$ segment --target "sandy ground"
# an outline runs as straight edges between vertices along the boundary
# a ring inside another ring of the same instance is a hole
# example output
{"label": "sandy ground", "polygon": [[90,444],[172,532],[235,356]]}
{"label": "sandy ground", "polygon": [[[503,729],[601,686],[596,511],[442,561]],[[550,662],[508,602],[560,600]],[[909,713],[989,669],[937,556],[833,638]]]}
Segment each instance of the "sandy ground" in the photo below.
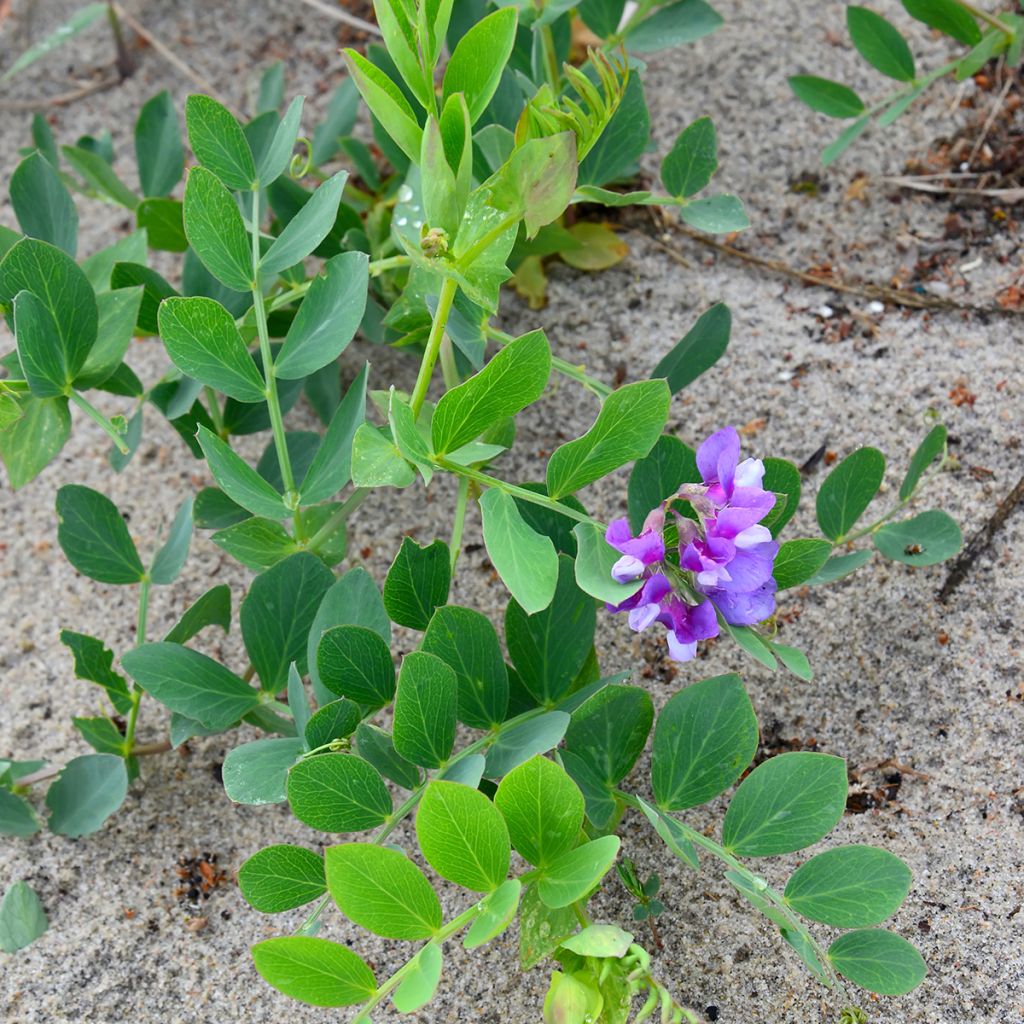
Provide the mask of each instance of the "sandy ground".
{"label": "sandy ground", "polygon": [[[1021,571],[1024,517],[1017,512],[947,606],[934,601],[946,569],[915,570],[875,561],[850,582],[784,599],[785,639],[806,649],[817,674],[813,684],[768,673],[721,644],[672,679],[656,647],[633,638],[621,621],[603,620],[598,644],[605,669],[641,671],[659,705],[685,682],[736,667],[742,671],[766,733],[847,757],[869,791],[901,778],[884,807],[846,816],[826,843],[877,842],[907,860],[915,883],[893,926],[919,946],[932,972],[920,990],[902,999],[863,1000],[874,1022],[1005,1024],[1024,1017],[1024,843],[1022,784]],[[891,498],[930,409],[948,424],[961,470],[944,475],[927,497],[974,532],[1021,475],[1023,419],[1019,320],[896,310],[870,316],[866,302],[788,283],[682,242],[690,267],[671,262],[644,234],[633,232],[629,259],[600,277],[554,267],[547,310],[533,314],[513,296],[506,301],[505,327],[516,332],[543,324],[557,353],[585,360],[599,376],[643,377],[707,304],[723,299],[734,309],[735,337],[726,359],[674,403],[670,427],[691,443],[726,422],[752,425],[749,449],[802,462],[824,443],[839,454],[874,443],[890,455],[886,500]],[[330,1021],[340,1014],[295,1005],[258,981],[247,953],[250,942],[294,928],[299,912],[275,920],[248,909],[232,879],[196,911],[177,899],[179,858],[212,853],[230,878],[245,858],[269,842],[322,842],[281,807],[234,807],[222,792],[217,771],[234,738],[215,738],[146,764],[123,809],[97,836],[74,841],[44,833],[0,846],[0,880],[28,879],[52,919],[47,935],[1,965],[0,1008],[8,1024]],[[879,181],[962,123],[953,85],[941,85],[885,136],[869,135],[824,180],[816,196],[789,189],[812,170],[833,126],[791,101],[784,76],[797,71],[841,75],[868,94],[880,84],[845,46],[828,45],[825,32],[842,28],[842,3],[720,1],[728,26],[714,38],[652,58],[646,82],[660,151],[697,115],[712,114],[720,130],[723,186],[744,196],[754,225],[742,243],[758,253],[889,283],[942,237],[948,202],[900,195]],[[18,496],[4,495],[0,536],[0,756],[64,758],[85,751],[68,718],[92,709],[97,695],[72,676],[70,658],[56,638],[63,625],[95,634],[121,650],[133,639],[134,605],[125,591],[81,580],[64,560],[55,542],[54,490],[65,481],[83,482],[107,492],[127,513],[141,549],[149,551],[183,493],[204,483],[201,467],[155,416],[139,455],[119,478],[106,466],[106,442],[81,421],[62,456]],[[624,848],[643,870],[663,875],[665,950],[654,958],[659,972],[706,1020],[798,1024],[837,1019],[806,972],[708,865],[699,877],[678,866],[631,820]],[[130,3],[131,9],[240,107],[249,103],[256,69],[278,56],[287,61],[289,92],[306,92],[317,110],[340,72],[333,26],[297,2],[189,3]],[[538,1022],[546,973],[516,971],[513,933],[471,956],[452,946],[440,994],[418,1021]],[[110,127],[125,178],[135,183],[129,132],[141,101],[167,86],[180,107],[191,85],[147,49],[136,75],[123,86],[54,112],[55,130],[63,142]],[[383,494],[359,510],[351,550],[369,549],[365,564],[381,575],[404,527],[417,526],[419,540],[447,536],[452,493],[443,487]],[[584,431],[596,406],[561,386],[527,416],[503,472],[515,480],[539,474],[538,450]],[[953,247],[953,266],[981,261],[978,269],[953,276],[955,296],[983,303],[1019,280],[1017,237],[1013,223]],[[180,582],[153,599],[153,636],[213,582],[228,582],[240,600],[248,577],[201,536]],[[110,58],[108,39],[97,30],[13,83],[9,99],[53,95]],[[507,597],[484,564],[476,516],[471,513],[455,599],[499,617]],[[346,371],[372,357],[376,386],[411,384],[415,366],[405,358],[358,344],[345,357]],[[83,201],[81,251],[100,249],[125,228],[121,212]],[[363,939],[335,915],[323,934],[358,945],[383,975],[401,961],[398,945]],[[5,115],[0,163],[6,181],[28,139],[29,115]],[[0,65],[21,49],[29,0],[18,0],[0,34]],[[625,508],[622,474],[586,495],[593,510],[609,517]],[[38,0],[32,36],[59,22],[76,4]],[[162,357],[151,343],[140,343],[131,358],[146,381],[161,373]],[[596,908],[610,920],[625,920],[628,907],[614,882]],[[946,58],[943,44],[920,32],[913,43],[929,67]],[[766,877],[782,885],[798,856],[759,864]],[[161,736],[162,712],[145,708],[142,740]],[[236,666],[242,659],[235,632],[214,647]],[[692,816],[700,827],[721,821],[719,804]],[[792,536],[813,528],[807,500]],[[304,427],[312,415],[300,406],[289,422]],[[866,173],[862,199],[847,189]],[[15,223],[2,195],[0,222]]]}

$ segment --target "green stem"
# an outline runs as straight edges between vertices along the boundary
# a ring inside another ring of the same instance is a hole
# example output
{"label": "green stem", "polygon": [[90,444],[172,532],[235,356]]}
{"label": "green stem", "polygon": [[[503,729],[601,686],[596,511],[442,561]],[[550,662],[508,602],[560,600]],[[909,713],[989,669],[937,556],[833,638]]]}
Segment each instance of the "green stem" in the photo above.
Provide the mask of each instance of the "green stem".
{"label": "green stem", "polygon": [[122,436],[108,419],[80,393],[74,390],[69,390],[67,397],[98,425],[104,430],[111,439],[122,455],[128,455],[129,449]]}
{"label": "green stem", "polygon": [[462,466],[440,457],[434,460],[438,467],[448,472],[474,481],[484,486],[496,489],[527,502],[543,507],[581,523],[593,523],[603,528],[605,525],[586,514],[582,513],[547,496],[509,483],[470,467]]}
{"label": "green stem", "polygon": [[508,216],[483,236],[461,256],[457,259],[456,264],[460,270],[464,270],[471,266],[473,262],[503,234],[520,221],[520,214]]}
{"label": "green stem", "polygon": [[327,540],[339,526],[343,524],[369,494],[370,490],[366,488],[357,488],[352,493],[313,536],[307,541],[307,547],[315,551],[319,545]]}
{"label": "green stem", "polygon": [[[130,696],[132,704],[129,714],[123,744],[124,757],[128,757],[132,755],[137,724],[143,691],[137,684],[133,684]],[[144,576],[140,584],[136,637],[136,646],[146,643],[146,632],[151,581],[148,576]]]}
{"label": "green stem", "polygon": [[294,522],[296,539],[303,540],[302,516],[297,506],[298,496],[288,450],[285,429],[277,389],[263,292],[260,282],[260,272],[259,190],[253,190],[252,221],[253,305],[265,381],[265,395],[287,503],[291,503],[294,510]]}
{"label": "green stem", "polygon": [[459,481],[455,513],[450,542],[450,549],[451,569],[453,574],[460,554],[468,498],[468,494],[470,481],[468,477],[461,477]]}
{"label": "green stem", "polygon": [[423,406],[438,356],[441,343],[457,290],[457,283],[448,277],[443,282],[426,347],[422,359],[410,404],[415,419]]}
{"label": "green stem", "polygon": [[222,438],[226,438],[227,434],[225,427],[223,416],[218,397],[214,389],[206,384],[204,391],[209,409],[210,416],[218,435]]}
{"label": "green stem", "polygon": [[559,86],[560,72],[552,27],[549,23],[541,27],[541,41],[544,54],[546,75],[553,94],[557,98],[559,94]]}
{"label": "green stem", "polygon": [[[590,390],[602,400],[610,395],[614,391],[610,386],[586,373],[581,366],[557,357],[552,357],[552,367],[563,376],[576,381]],[[502,345],[507,344],[516,339],[511,335],[489,325],[485,328],[487,335]]]}

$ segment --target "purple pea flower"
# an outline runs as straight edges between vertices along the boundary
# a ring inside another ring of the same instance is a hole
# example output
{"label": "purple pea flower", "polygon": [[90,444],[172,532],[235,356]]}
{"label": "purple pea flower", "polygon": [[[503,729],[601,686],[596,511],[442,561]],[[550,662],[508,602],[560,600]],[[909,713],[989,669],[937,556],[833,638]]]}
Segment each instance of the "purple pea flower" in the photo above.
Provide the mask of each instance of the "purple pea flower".
{"label": "purple pea flower", "polygon": [[[607,607],[612,612],[628,611],[630,628],[640,632],[656,622],[666,626],[670,656],[682,662],[694,658],[698,642],[719,635],[718,614],[732,625],[753,625],[774,613],[776,584],[771,574],[778,547],[769,530],[759,524],[775,504],[775,495],[763,489],[764,464],[755,458],[739,462],[740,440],[735,428],[727,427],[708,438],[696,453],[702,484],[685,484],[678,493],[648,515],[638,536],[633,537],[627,519],[618,519],[609,525],[605,540],[623,556],[612,566],[611,577],[621,583],[644,579],[643,587],[627,601]],[[664,530],[666,508],[675,497],[687,501],[698,515],[696,521],[677,515],[679,539],[679,568],[691,575],[693,589],[705,598],[694,605],[676,593],[663,569],[667,563]]]}

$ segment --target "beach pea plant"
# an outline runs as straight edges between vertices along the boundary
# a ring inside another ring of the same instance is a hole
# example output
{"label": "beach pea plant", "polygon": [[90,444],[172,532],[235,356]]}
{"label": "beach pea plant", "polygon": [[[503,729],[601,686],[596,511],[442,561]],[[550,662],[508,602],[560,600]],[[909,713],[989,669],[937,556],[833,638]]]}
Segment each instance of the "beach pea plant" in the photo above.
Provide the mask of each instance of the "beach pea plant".
{"label": "beach pea plant", "polygon": [[904,113],[932,83],[950,74],[957,83],[973,76],[992,60],[1003,60],[1010,69],[1019,66],[1024,46],[1024,16],[1011,13],[992,14],[967,0],[901,0],[907,15],[968,48],[967,52],[927,72],[920,73],[908,43],[897,27],[868,7],[853,5],[846,6],[846,25],[852,42],[859,55],[876,71],[899,84],[897,88],[871,104],[865,103],[855,91],[840,82],[811,75],[797,75],[788,79],[795,96],[812,109],[830,117],[851,122],[844,132],[821,153],[824,166],[833,162],[874,123],[884,129]]}
{"label": "beach pea plant", "polygon": [[[115,652],[102,638],[64,631],[77,676],[97,684],[100,713],[74,720],[89,752],[55,768],[31,761],[0,762],[0,829],[24,837],[40,828],[32,787],[47,781],[48,826],[66,836],[93,833],[121,802],[144,756],[247,725],[263,734],[231,749],[222,768],[227,797],[251,805],[284,802],[307,827],[341,838],[324,851],[284,844],[253,852],[238,875],[244,897],[268,914],[308,909],[252,951],[256,970],[275,988],[315,1006],[353,1006],[364,1021],[385,1000],[407,1013],[428,1004],[442,978],[446,941],[481,947],[517,920],[523,968],[554,961],[543,1017],[557,1023],[691,1018],[634,935],[588,909],[621,853],[620,826],[629,815],[695,871],[713,864],[831,992],[846,1022],[865,1019],[847,984],[892,996],[912,990],[926,970],[913,946],[880,925],[896,911],[911,885],[907,867],[884,850],[839,844],[810,857],[780,888],[749,862],[812,847],[839,823],[847,775],[841,758],[801,751],[757,763],[758,723],[738,675],[717,675],[681,688],[655,717],[651,695],[597,656],[597,630],[657,630],[668,658],[689,663],[708,639],[734,642],[760,665],[810,680],[812,667],[798,647],[778,642],[777,593],[841,579],[878,554],[914,567],[937,563],[960,548],[960,529],[940,510],[903,514],[946,460],[946,429],[935,424],[915,452],[888,509],[861,525],[884,480],[886,460],[875,448],[857,448],[829,473],[815,497],[819,537],[781,538],[801,499],[801,473],[785,459],[743,457],[738,431],[726,425],[693,447],[665,430],[672,397],[717,362],[729,343],[730,311],[715,304],[643,376],[614,388],[554,352],[542,328],[511,336],[492,325],[515,251],[569,225],[582,204],[661,203],[724,231],[738,202],[695,199],[716,170],[714,130],[705,118],[686,129],[660,164],[664,193],[584,184],[584,168],[611,133],[637,73],[626,28],[616,21],[609,44],[536,80],[514,71],[520,110],[511,129],[484,122],[525,31],[533,53],[571,8],[500,6],[456,30],[451,2],[394,0],[376,5],[388,62],[346,51],[352,82],[398,161],[353,220],[345,208],[352,177],[346,169],[313,172],[301,98],[243,124],[210,96],[190,96],[184,108],[191,162],[180,202],[170,197],[187,158],[168,96],[147,103],[136,134],[142,192],[162,204],[183,260],[174,285],[146,265],[146,242],[161,219],[79,261],[72,176],[45,140],[16,169],[9,190],[19,228],[0,233],[0,306],[15,339],[0,386],[0,450],[12,487],[27,485],[60,450],[79,411],[109,434],[113,471],[132,456],[151,408],[168,419],[216,484],[183,496],[155,550],[140,553],[118,508],[100,492],[71,482],[57,491],[57,539],[76,571],[105,585],[137,588],[136,642]],[[149,603],[178,578],[197,528],[255,574],[236,614],[248,664],[211,657],[205,631],[233,626],[232,593],[221,583],[199,597],[165,636],[150,636]],[[451,493],[451,534],[422,544],[406,536],[380,582],[347,549],[347,522],[360,505],[392,517],[401,491]],[[521,474],[510,467],[518,417],[538,403],[574,401],[550,387],[557,374],[594,406],[590,427]],[[509,595],[501,629],[478,610],[451,602],[467,516],[479,516],[486,552]],[[419,361],[407,379],[382,379],[366,361],[342,383],[338,358],[358,335],[360,344],[393,342]],[[355,949],[317,934],[335,909],[355,928],[395,941],[396,970],[379,978]],[[107,143],[93,138],[62,152],[85,186],[114,199]],[[18,887],[0,929],[20,944],[45,924],[40,908]],[[594,510],[593,485],[629,465],[624,516],[605,521]],[[166,374],[146,382],[129,366],[135,337],[166,354]],[[727,812],[714,838],[679,816],[730,791]],[[303,392],[324,421],[323,432],[288,429],[287,416]],[[138,743],[139,715],[167,708],[166,741]],[[255,465],[238,451],[237,437],[263,433],[268,441]],[[689,0],[662,8],[639,5],[636,21],[704,7]],[[656,894],[624,870],[649,917]],[[445,918],[437,891],[447,883],[458,910]]]}

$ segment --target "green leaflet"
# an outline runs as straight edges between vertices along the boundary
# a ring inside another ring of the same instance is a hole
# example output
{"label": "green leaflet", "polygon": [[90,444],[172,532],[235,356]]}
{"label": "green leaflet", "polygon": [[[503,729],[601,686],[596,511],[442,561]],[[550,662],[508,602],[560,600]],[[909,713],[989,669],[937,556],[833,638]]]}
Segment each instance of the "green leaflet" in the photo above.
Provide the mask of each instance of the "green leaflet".
{"label": "green leaflet", "polygon": [[436,608],[446,602],[451,580],[451,559],[448,547],[443,541],[436,541],[423,548],[410,538],[405,536],[386,577],[383,589],[383,601],[389,616],[395,623],[419,630],[426,629]]}
{"label": "green leaflet", "polygon": [[169,195],[182,176],[184,168],[184,150],[181,140],[179,123],[170,94],[165,89],[143,105],[135,125],[134,138],[140,181],[144,197],[163,197]]}
{"label": "green leaflet", "polygon": [[519,906],[522,884],[518,879],[512,878],[505,881],[480,904],[480,912],[464,936],[463,945],[467,950],[476,948],[490,941],[505,930],[514,919]]}
{"label": "green leaflet", "polygon": [[691,383],[717,362],[726,351],[731,333],[731,312],[725,304],[719,303],[706,310],[683,338],[659,362],[651,374],[652,378],[666,377],[671,393],[676,393]]}
{"label": "green leaflet", "polygon": [[673,196],[689,197],[707,186],[718,167],[717,154],[717,137],[714,125],[710,117],[702,117],[689,125],[677,138],[672,148],[661,163],[661,177],[667,191]]}
{"label": "green leaflet", "polygon": [[654,716],[652,698],[643,690],[634,686],[607,685],[572,712],[571,722],[565,736],[565,749],[586,766],[595,779],[610,791],[629,774],[645,746]]}
{"label": "green leaflet", "polygon": [[937,564],[955,555],[961,548],[963,540],[959,526],[948,514],[940,510],[929,510],[921,513],[906,521],[886,524],[874,534],[873,540],[876,548],[886,557],[911,566],[925,566]]}
{"label": "green leaflet", "polygon": [[378,772],[364,760],[352,754],[330,753],[301,759],[287,774],[287,799],[295,816],[309,826],[323,832],[341,833],[365,830],[381,825],[392,810],[391,798]]}
{"label": "green leaflet", "polygon": [[235,291],[247,292],[252,288],[254,279],[250,241],[240,212],[230,193],[214,174],[202,167],[191,170],[187,179],[184,198],[184,227],[187,238],[202,263],[216,279]]}
{"label": "green leaflet", "polygon": [[611,569],[622,555],[604,540],[604,530],[595,523],[578,523],[573,530],[577,543],[577,555],[575,561],[575,577],[580,589],[598,599],[613,604],[618,604],[632,596],[643,587],[643,580],[637,580],[630,583],[618,583],[611,577]]}
{"label": "green leaflet", "polygon": [[423,1007],[433,998],[440,980],[443,964],[443,957],[440,947],[433,943],[428,943],[420,949],[412,961],[410,971],[403,979],[392,995],[393,1006],[401,1013],[411,1013]]}
{"label": "green leaflet", "polygon": [[322,634],[315,652],[318,677],[323,686],[332,692],[370,708],[382,707],[391,702],[395,692],[395,670],[387,642],[374,630],[361,625],[345,624],[326,629]]}
{"label": "green leaflet", "polygon": [[432,781],[421,798],[416,818],[416,832],[420,847],[427,861],[443,878],[476,892],[491,892],[504,881],[508,873],[510,860],[510,841],[504,818],[495,805],[479,790],[453,782]]}
{"label": "green leaflet", "polygon": [[829,947],[828,956],[836,970],[855,984],[879,994],[896,996],[909,992],[923,981],[927,973],[926,965],[917,950],[902,937],[881,929],[864,929],[843,934]]}
{"label": "green leaflet", "polygon": [[938,424],[932,428],[915,451],[911,459],[905,476],[899,491],[899,497],[901,501],[908,499],[915,491],[925,470],[938,458],[946,453],[947,431],[945,426]]}
{"label": "green leaflet", "polygon": [[355,923],[382,937],[406,940],[428,939],[439,929],[442,919],[441,907],[435,892],[421,871],[399,851],[386,847],[368,844],[351,843],[327,848],[325,855],[328,889],[341,911]]}
{"label": "green leaflet", "polygon": [[723,826],[723,844],[739,856],[760,857],[799,850],[817,841],[837,823],[845,806],[847,786],[845,761],[830,755],[807,752],[793,752],[775,756],[759,765],[744,781],[730,803]]}
{"label": "green leaflet", "polygon": [[411,652],[402,661],[394,707],[394,742],[397,752],[414,763],[428,768],[438,768],[450,757],[454,743],[457,712],[457,683],[454,671],[441,659],[425,652]]}
{"label": "green leaflet", "polygon": [[0,432],[0,452],[12,490],[17,490],[36,477],[60,451],[70,435],[71,421],[67,398],[39,399],[26,395],[17,400],[20,417]]}
{"label": "green leaflet", "polygon": [[354,1005],[369,999],[376,991],[376,981],[372,971],[352,950],[338,943],[316,937],[294,935],[263,940],[252,948],[254,966],[265,981],[286,995],[315,1006],[334,1007]]}
{"label": "green leaflet", "polygon": [[240,126],[231,113],[222,105],[208,96],[195,94],[188,97],[185,107],[186,125],[192,150],[204,169],[211,172],[231,190],[249,191],[256,182],[256,169],[252,151]]}
{"label": "green leaflet", "polygon": [[552,454],[547,467],[548,494],[555,498],[572,493],[604,476],[628,462],[646,456],[654,446],[664,427],[668,414],[670,394],[664,380],[635,382],[621,388],[606,399],[594,424],[583,436],[560,447]]}
{"label": "green leaflet", "polygon": [[261,739],[242,744],[229,751],[223,763],[222,772],[224,788],[227,795],[233,802],[252,805],[284,802],[286,798],[286,782],[289,770],[304,750],[303,739],[292,737]]}
{"label": "green leaflet", "polygon": [[100,582],[116,584],[128,584],[140,582],[146,573],[124,520],[114,504],[99,492],[80,485],[66,485],[58,491],[56,506],[58,521],[58,540],[65,554],[74,567],[87,576]]}
{"label": "green leaflet", "polygon": [[780,591],[796,586],[809,580],[819,572],[828,560],[833,550],[833,545],[827,540],[801,538],[783,542],[780,546],[773,567],[773,575]]}
{"label": "green leaflet", "polygon": [[128,775],[125,762],[121,757],[108,753],[95,753],[74,758],[65,765],[58,778],[47,790],[46,804],[50,811],[48,823],[52,832],[73,837],[88,835],[98,830],[104,822],[123,802],[128,790]]}
{"label": "green leaflet", "polygon": [[855,47],[864,59],[883,74],[898,81],[909,82],[915,79],[915,62],[906,41],[896,28],[884,18],[868,8],[851,5],[846,8],[847,26]]}
{"label": "green leaflet", "polygon": [[446,69],[443,84],[443,98],[446,102],[450,96],[460,92],[464,94],[469,111],[471,123],[475,123],[483,113],[497,88],[502,72],[510,56],[515,38],[517,22],[517,12],[514,7],[503,7],[485,17],[471,28],[456,45]]}
{"label": "green leaflet", "polygon": [[53,245],[73,259],[77,249],[78,215],[70,194],[51,163],[40,152],[34,152],[21,161],[11,177],[9,187],[10,201],[19,224],[25,235]]}
{"label": "green leaflet", "polygon": [[32,943],[46,931],[49,922],[38,896],[25,881],[18,880],[8,887],[0,904],[0,950],[9,954],[16,952]]}
{"label": "green leaflet", "polygon": [[568,906],[572,903],[585,897],[601,880],[610,868],[617,855],[621,842],[618,836],[605,836],[583,844],[553,860],[544,871],[538,883],[538,892],[542,901],[549,907],[555,909]]}
{"label": "green leaflet", "polygon": [[865,447],[857,450],[840,462],[825,479],[817,495],[816,504],[817,519],[822,532],[833,541],[841,541],[865,511],[881,485],[885,467],[885,459],[881,452],[871,447]]}

